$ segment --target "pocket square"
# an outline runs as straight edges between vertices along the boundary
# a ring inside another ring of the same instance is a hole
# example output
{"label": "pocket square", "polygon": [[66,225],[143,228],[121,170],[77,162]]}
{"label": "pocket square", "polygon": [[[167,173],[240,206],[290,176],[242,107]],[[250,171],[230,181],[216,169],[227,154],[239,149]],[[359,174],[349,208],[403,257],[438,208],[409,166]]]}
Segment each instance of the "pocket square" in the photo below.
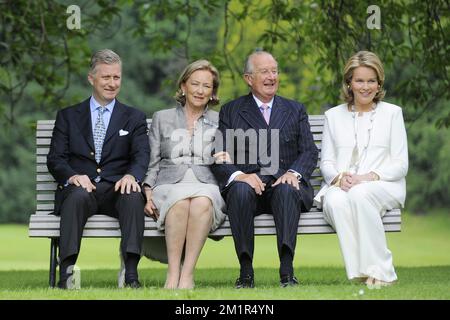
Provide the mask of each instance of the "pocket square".
{"label": "pocket square", "polygon": [[129,132],[125,130],[122,130],[122,128],[119,132],[119,136],[124,136],[129,134]]}

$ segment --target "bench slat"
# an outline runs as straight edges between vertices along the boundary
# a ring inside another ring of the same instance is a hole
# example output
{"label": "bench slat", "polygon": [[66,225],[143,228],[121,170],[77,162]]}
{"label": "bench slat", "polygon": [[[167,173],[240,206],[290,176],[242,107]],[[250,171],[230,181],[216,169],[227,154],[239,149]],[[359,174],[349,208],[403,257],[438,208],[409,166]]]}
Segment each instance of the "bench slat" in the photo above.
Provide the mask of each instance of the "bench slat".
{"label": "bench slat", "polygon": [[[92,229],[85,229],[83,233],[83,237],[95,238],[114,237],[120,237],[121,235],[120,230]],[[324,234],[328,233],[332,234],[336,232],[331,227],[327,226],[311,226],[307,227],[298,227],[298,234]],[[59,230],[37,230],[29,229],[29,237],[59,237]],[[255,228],[255,235],[275,235],[275,230],[274,226],[269,228]],[[210,234],[210,236],[230,236],[232,231],[228,228],[218,228],[215,232]],[[401,231],[401,224],[389,225],[383,225],[386,232],[397,232]],[[144,237],[159,236],[164,236],[163,232],[156,230],[144,230]]]}
{"label": "bench slat", "polygon": [[[94,215],[87,220],[84,236],[91,237],[106,237],[110,236],[119,237],[120,233],[118,219],[104,215]],[[32,215],[30,218],[29,233],[30,237],[52,237],[59,236],[59,225],[60,217],[52,215],[42,216]],[[298,233],[302,234],[321,233],[334,233],[333,230],[323,218],[323,213],[302,213],[299,223]],[[274,234],[275,230],[273,220],[273,216],[268,214],[264,214],[255,217],[255,234]],[[386,213],[382,220],[386,231],[400,231],[401,219],[400,210],[394,210]],[[145,217],[145,234],[157,234],[163,236],[162,232],[156,230],[156,222],[149,217]],[[210,235],[232,235],[228,218],[220,228]],[[99,234],[94,234],[96,230]]]}

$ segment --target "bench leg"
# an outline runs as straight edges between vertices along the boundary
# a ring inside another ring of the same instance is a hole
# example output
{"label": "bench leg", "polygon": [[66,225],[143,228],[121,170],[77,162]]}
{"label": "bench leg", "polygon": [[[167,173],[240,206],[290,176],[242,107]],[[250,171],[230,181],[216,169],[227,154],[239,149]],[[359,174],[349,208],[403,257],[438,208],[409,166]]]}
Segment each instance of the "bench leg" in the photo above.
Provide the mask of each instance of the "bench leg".
{"label": "bench leg", "polygon": [[56,276],[57,258],[58,238],[51,238],[50,259],[49,283],[50,287],[54,289],[56,282]]}

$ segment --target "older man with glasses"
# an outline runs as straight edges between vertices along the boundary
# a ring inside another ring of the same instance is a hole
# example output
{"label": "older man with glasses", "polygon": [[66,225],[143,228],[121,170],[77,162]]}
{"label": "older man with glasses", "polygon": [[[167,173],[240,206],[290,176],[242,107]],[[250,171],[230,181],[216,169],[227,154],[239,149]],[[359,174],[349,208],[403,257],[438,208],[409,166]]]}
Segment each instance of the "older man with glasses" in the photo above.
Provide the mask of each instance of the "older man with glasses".
{"label": "older man with glasses", "polygon": [[[219,129],[222,134],[223,151],[229,152],[231,162],[213,165],[212,169],[220,184],[223,196],[227,204],[227,210],[237,254],[240,264],[240,275],[235,284],[236,288],[254,288],[253,256],[254,250],[254,216],[263,213],[273,213],[277,235],[277,245],[280,262],[280,285],[284,287],[298,285],[298,280],[294,275],[293,264],[300,213],[311,209],[313,197],[313,189],[309,181],[311,175],[316,166],[318,158],[318,150],[314,143],[304,105],[277,95],[279,80],[278,63],[270,53],[263,51],[258,51],[251,54],[245,62],[244,78],[250,89],[250,93],[226,104],[220,110]],[[243,146],[229,140],[245,142]],[[246,138],[238,137],[244,133]],[[251,137],[256,137],[251,143]]]}

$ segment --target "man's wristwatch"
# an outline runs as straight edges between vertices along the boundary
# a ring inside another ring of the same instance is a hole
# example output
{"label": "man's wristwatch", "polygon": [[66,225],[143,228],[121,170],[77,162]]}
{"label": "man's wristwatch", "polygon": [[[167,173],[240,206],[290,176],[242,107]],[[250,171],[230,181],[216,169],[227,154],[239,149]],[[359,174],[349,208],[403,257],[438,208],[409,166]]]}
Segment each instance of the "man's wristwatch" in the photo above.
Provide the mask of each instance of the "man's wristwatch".
{"label": "man's wristwatch", "polygon": [[286,171],[292,173],[298,178],[296,179],[300,182],[302,178],[302,175],[299,173],[291,169],[290,169]]}

